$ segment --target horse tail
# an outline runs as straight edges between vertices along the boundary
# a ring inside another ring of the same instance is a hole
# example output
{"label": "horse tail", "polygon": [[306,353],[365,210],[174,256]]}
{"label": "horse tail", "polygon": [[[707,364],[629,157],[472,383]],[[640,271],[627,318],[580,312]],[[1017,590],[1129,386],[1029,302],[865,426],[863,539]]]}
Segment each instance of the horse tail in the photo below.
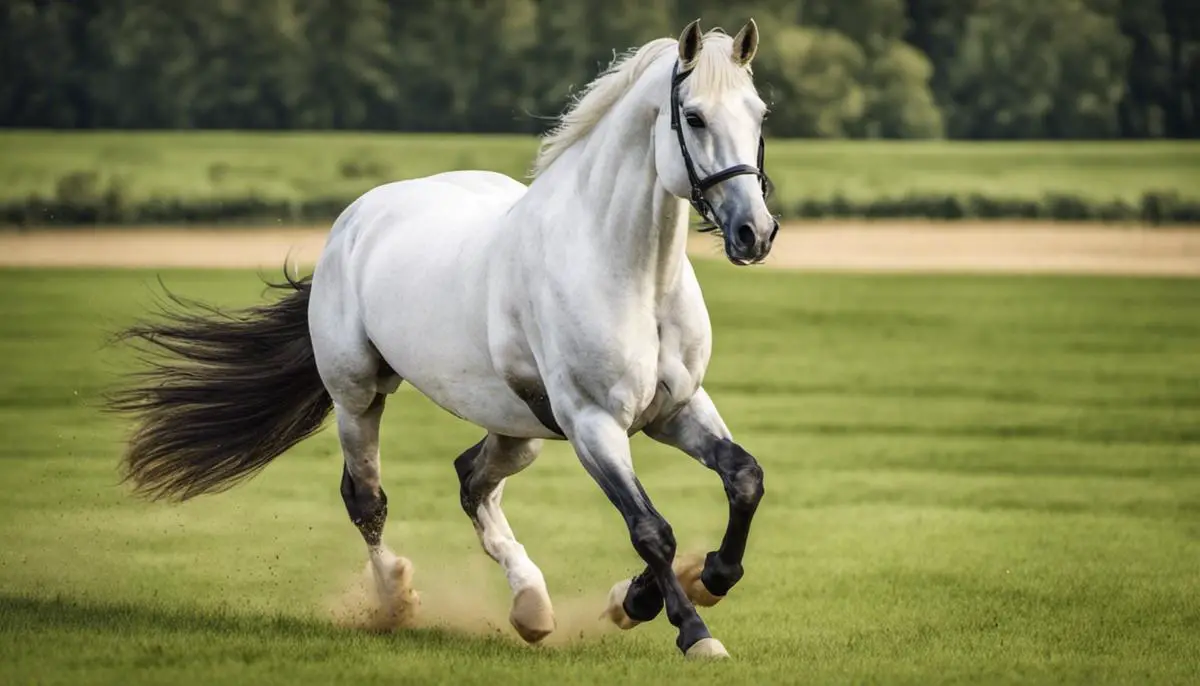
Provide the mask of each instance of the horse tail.
{"label": "horse tail", "polygon": [[132,374],[138,383],[108,395],[108,409],[138,418],[122,463],[123,483],[132,482],[135,493],[153,499],[187,500],[200,494],[222,492],[251,477],[292,446],[320,430],[333,405],[317,370],[308,324],[311,277],[298,280],[288,275],[286,283],[266,285],[288,293],[274,302],[230,313],[167,293],[175,308],[163,307],[159,322],[137,324],[118,334],[117,340],[138,342],[148,368]]}

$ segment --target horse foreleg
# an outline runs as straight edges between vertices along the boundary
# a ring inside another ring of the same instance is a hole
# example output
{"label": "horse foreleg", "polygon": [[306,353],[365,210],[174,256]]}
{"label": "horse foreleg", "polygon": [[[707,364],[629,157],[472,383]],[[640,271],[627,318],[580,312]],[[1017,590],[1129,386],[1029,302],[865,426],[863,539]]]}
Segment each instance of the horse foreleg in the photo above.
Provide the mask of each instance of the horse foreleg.
{"label": "horse foreleg", "polygon": [[[728,500],[729,512],[727,527],[719,549],[711,552],[702,560],[686,560],[676,566],[676,573],[690,599],[698,605],[711,606],[724,597],[743,575],[743,560],[753,517],[764,492],[762,470],[755,458],[732,440],[730,433],[706,392],[701,388],[683,408],[665,420],[646,427],[645,433],[655,440],[679,449],[719,474]],[[625,602],[630,608],[653,607],[658,589],[635,578]]]}
{"label": "horse foreleg", "polygon": [[613,417],[600,410],[582,411],[564,423],[564,428],[583,465],[624,518],[635,550],[648,566],[650,575],[660,588],[669,621],[678,629],[677,647],[689,657],[728,657],[725,648],[712,636],[673,572],[672,565],[676,551],[676,543],[670,524],[654,507],[634,473],[627,431]]}

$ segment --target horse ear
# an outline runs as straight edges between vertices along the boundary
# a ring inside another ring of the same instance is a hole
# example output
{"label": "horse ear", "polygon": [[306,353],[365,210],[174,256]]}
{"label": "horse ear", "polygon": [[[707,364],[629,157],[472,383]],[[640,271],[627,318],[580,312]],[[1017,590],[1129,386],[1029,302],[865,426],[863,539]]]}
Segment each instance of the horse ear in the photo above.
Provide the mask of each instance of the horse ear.
{"label": "horse ear", "polygon": [[702,47],[702,34],[700,26],[700,19],[698,18],[687,25],[683,31],[679,39],[679,59],[684,69],[692,67],[699,55]]}
{"label": "horse ear", "polygon": [[732,57],[736,64],[743,66],[749,65],[756,53],[759,41],[759,32],[756,23],[752,17],[747,24],[737,33],[733,40]]}

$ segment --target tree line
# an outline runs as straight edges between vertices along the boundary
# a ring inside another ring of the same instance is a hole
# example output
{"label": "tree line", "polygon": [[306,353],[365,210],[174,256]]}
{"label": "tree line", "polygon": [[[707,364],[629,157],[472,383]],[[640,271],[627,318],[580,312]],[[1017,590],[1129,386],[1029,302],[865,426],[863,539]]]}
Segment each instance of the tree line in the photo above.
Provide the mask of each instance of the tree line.
{"label": "tree line", "polygon": [[1017,139],[1195,138],[1200,132],[1200,0],[510,0],[0,0],[0,127],[155,129],[344,129],[446,132],[541,132],[571,97],[620,51],[657,37],[675,35],[692,18],[733,31],[752,15],[764,33],[754,71],[761,90],[773,107],[767,133],[779,137]]}

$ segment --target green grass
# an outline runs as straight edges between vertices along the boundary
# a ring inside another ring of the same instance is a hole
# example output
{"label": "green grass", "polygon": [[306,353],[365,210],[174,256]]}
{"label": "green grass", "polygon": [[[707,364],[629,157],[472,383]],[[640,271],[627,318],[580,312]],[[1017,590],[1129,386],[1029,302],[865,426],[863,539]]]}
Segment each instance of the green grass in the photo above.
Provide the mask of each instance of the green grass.
{"label": "green grass", "polygon": [[[247,196],[294,200],[350,197],[380,182],[463,168],[491,169],[524,179],[536,146],[536,139],[520,136],[456,136],[344,133],[128,132],[56,132],[0,131],[0,202],[22,200],[33,194],[54,198],[59,180],[72,173],[94,174],[101,187],[117,179],[131,202],[156,197],[196,200]],[[1047,194],[1061,194],[1098,202],[1122,200],[1135,205],[1146,192],[1176,192],[1192,198],[1200,184],[1200,142],[1033,142],[1011,143],[927,142],[851,142],[771,140],[766,163],[783,202],[789,206],[802,199],[828,200],[838,195],[857,202],[917,195],[979,196],[1037,201]]]}
{"label": "green grass", "polygon": [[[715,683],[976,683],[1186,684],[1200,675],[1200,281],[1074,277],[840,276],[751,271],[706,262],[698,267],[716,327],[715,356],[706,385],[738,437],[765,464],[767,492],[752,535],[745,578],[724,602],[702,614],[736,659],[721,665],[685,665],[664,619],[628,632],[601,631],[595,620],[610,584],[640,568],[618,516],[563,444],[550,444],[537,464],[508,483],[504,504],[516,532],[547,576],[562,626],[557,644],[529,649],[505,626],[506,588],[501,571],[483,554],[459,505],[452,459],[480,433],[406,391],[388,406],[382,448],[392,516],[385,540],[415,561],[428,615],[446,625],[379,636],[337,626],[328,610],[366,561],[360,538],[345,516],[338,489],[341,469],[336,438],[329,429],[291,451],[242,488],[177,507],[137,502],[114,482],[123,424],[97,411],[98,395],[128,359],[103,345],[105,332],[127,322],[151,301],[152,272],[0,270],[0,683]],[[638,436],[633,443],[639,475],[687,550],[703,549],[718,540],[726,512],[718,479],[691,460]],[[172,290],[226,304],[249,303],[263,292],[253,273],[231,271],[167,272]],[[469,632],[463,626],[476,617],[496,623],[500,631]]]}

